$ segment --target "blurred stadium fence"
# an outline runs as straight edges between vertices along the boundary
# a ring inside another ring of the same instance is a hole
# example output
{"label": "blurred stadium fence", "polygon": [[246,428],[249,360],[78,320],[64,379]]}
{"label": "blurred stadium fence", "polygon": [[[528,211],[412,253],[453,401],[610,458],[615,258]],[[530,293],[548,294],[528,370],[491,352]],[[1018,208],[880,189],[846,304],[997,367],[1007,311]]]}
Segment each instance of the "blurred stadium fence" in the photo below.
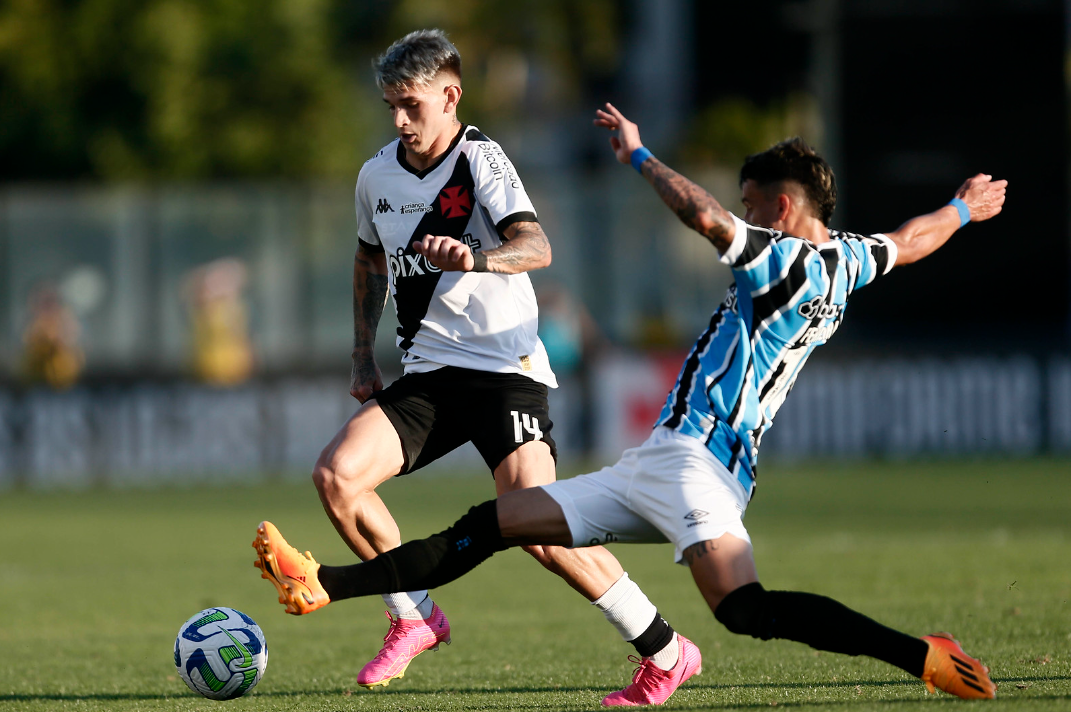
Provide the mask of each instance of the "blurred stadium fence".
{"label": "blurred stadium fence", "polygon": [[[241,263],[247,274],[242,295],[258,373],[275,376],[298,371],[307,374],[347,368],[352,341],[352,274],[356,235],[352,184],[217,184],[136,187],[13,185],[0,189],[0,373],[17,374],[34,294],[47,284],[59,290],[79,321],[86,377],[190,376],[194,338],[190,282],[205,266],[225,260]],[[604,334],[620,344],[634,342],[652,319],[660,321],[679,347],[703,328],[731,280],[709,245],[682,226],[642,182],[613,165],[596,177],[579,171],[527,171],[526,184],[555,250],[552,267],[532,274],[537,285],[552,281],[578,297],[591,310]],[[383,369],[396,363],[393,309],[386,309],[377,344]],[[736,202],[735,175],[713,171],[706,183]]]}
{"label": "blurred stadium fence", "polygon": [[[351,282],[355,240],[350,185],[215,184],[139,187],[8,186],[0,194],[0,486],[22,482],[34,487],[174,483],[306,475],[322,447],[357,405],[346,391],[352,335]],[[796,386],[763,445],[763,457],[892,457],[1006,455],[1071,452],[1071,359],[1034,357],[832,360],[820,351]],[[532,275],[536,284],[569,292],[591,312],[595,342],[681,350],[701,331],[732,279],[708,244],[683,227],[642,182],[611,165],[606,172],[526,172],[526,183],[554,246],[554,265]],[[658,357],[641,349],[636,353],[596,349],[587,354],[587,372],[561,373],[563,387],[552,394],[554,433],[565,458],[593,456],[606,463],[645,438],[680,367],[681,351]],[[195,384],[197,333],[213,329],[211,313],[198,322],[191,286],[200,277],[206,300],[221,290],[206,277],[205,266],[222,263],[243,266],[241,318],[248,322],[252,379],[226,390]],[[56,289],[77,321],[84,370],[71,390],[56,392],[22,383],[26,330],[33,317],[34,294],[43,283]],[[388,380],[397,375],[394,316],[389,308],[380,326],[377,351]],[[737,203],[735,173],[712,171],[701,179],[726,204]],[[482,466],[473,451],[448,463]]]}
{"label": "blurred stadium fence", "polygon": [[[177,484],[307,476],[321,448],[356,406],[340,378],[286,378],[222,390],[186,383],[83,387],[60,393],[42,390],[0,395],[0,484],[20,482],[32,487]],[[1071,452],[1071,359],[1060,357],[1044,363],[1028,357],[996,359],[899,360],[812,364],[795,388],[763,444],[763,458],[879,456],[893,458],[997,455],[1013,457]],[[609,462],[646,437],[679,367],[679,358],[616,354],[599,363],[594,386],[594,447],[600,462]],[[570,449],[567,434],[579,429],[577,410],[567,404],[572,390],[562,389],[554,395],[555,432],[562,435],[564,459],[582,454]],[[453,466],[484,468],[474,450],[453,459]]]}

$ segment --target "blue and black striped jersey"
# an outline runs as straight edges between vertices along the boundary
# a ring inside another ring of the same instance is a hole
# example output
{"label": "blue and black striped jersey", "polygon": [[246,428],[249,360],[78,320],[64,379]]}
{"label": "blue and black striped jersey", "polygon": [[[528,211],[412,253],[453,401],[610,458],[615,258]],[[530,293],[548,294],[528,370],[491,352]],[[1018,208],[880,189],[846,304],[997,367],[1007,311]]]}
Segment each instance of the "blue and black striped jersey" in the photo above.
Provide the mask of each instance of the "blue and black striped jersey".
{"label": "blue and black striped jersey", "polygon": [[720,260],[731,267],[736,280],[689,354],[656,424],[702,440],[720,462],[752,493],[760,442],[812,351],[832,336],[841,322],[847,299],[855,289],[888,272],[896,261],[897,245],[883,235],[863,236],[830,230],[830,241],[820,245],[773,230],[752,226],[735,217],[734,241]]}

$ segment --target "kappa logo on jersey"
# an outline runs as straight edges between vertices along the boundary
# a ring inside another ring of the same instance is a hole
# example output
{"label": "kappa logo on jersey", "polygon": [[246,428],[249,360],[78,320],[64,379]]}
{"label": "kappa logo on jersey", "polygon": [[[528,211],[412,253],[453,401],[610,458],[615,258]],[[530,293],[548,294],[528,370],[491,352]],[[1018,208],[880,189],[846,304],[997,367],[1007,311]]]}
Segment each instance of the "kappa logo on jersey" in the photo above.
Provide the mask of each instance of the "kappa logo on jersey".
{"label": "kappa logo on jersey", "polygon": [[446,218],[451,218],[464,217],[470,214],[472,209],[471,196],[464,186],[446,187],[440,194],[439,199],[441,211]]}
{"label": "kappa logo on jersey", "polygon": [[375,212],[377,214],[382,214],[388,212],[394,212],[393,208],[390,204],[385,198],[382,198],[378,201]]}
{"label": "kappa logo on jersey", "polygon": [[442,271],[429,262],[425,256],[414,253],[408,255],[402,248],[398,248],[396,255],[387,255],[388,264],[397,285],[399,279],[430,274],[437,274]]}

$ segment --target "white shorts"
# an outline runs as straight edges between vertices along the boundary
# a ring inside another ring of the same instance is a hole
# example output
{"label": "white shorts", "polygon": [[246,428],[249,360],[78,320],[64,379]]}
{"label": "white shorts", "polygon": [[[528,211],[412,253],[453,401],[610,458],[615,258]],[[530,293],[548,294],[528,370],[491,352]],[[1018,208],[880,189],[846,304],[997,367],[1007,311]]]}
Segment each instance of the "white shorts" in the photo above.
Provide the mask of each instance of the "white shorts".
{"label": "white shorts", "polygon": [[615,465],[594,473],[582,475],[543,486],[544,490],[561,506],[569,526],[574,548],[616,542],[653,543],[668,542],[675,544],[675,561],[681,562],[684,549],[698,542],[716,539],[727,533],[751,543],[742,521],[749,497],[742,485],[698,439],[659,426],[641,446],[627,450]]}

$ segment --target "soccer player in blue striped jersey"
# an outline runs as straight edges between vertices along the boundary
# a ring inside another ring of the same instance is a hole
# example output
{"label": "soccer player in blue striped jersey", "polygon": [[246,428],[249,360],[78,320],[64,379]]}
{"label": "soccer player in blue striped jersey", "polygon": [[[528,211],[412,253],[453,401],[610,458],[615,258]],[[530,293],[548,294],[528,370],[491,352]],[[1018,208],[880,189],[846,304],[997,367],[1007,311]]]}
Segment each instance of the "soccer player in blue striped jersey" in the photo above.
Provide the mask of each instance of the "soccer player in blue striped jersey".
{"label": "soccer player in blue striped jersey", "polygon": [[[735,278],[728,294],[693,347],[656,424],[701,441],[751,496],[754,487],[759,444],[811,353],[834,334],[841,322],[849,295],[892,269],[899,255],[895,239],[883,235],[863,236],[826,229],[825,224],[832,210],[832,198],[812,201],[818,206],[808,210],[807,185],[817,182],[833,194],[832,172],[799,138],[780,143],[766,152],[749,157],[741,172],[747,218],[755,209],[770,209],[772,225],[784,225],[780,230],[757,227],[731,215],[732,239],[718,243],[722,262],[731,267]],[[793,226],[811,236],[802,239],[784,231],[787,216],[815,222],[814,226]],[[678,189],[657,164],[649,169],[660,192]],[[766,206],[783,196],[784,205]],[[799,173],[799,180],[783,177]]]}
{"label": "soccer player in blue striped jersey", "polygon": [[[688,356],[648,440],[599,472],[507,494],[473,508],[450,528],[427,539],[410,542],[367,563],[346,567],[319,567],[316,575],[332,599],[438,586],[458,578],[497,551],[526,544],[552,544],[579,547],[614,542],[673,542],[676,560],[687,565],[716,619],[734,633],[802,642],[820,650],[875,657],[921,678],[932,693],[935,687],[964,698],[993,698],[996,690],[984,665],[967,655],[947,633],[917,638],[891,629],[829,598],[804,592],[768,591],[759,583],[750,538],[741,520],[754,490],[760,442],[812,350],[827,341],[839,327],[849,296],[898,265],[912,263],[932,253],[968,222],[990,219],[1001,211],[1008,182],[979,174],[964,182],[949,205],[913,219],[890,233],[864,236],[828,229],[836,198],[835,178],[828,164],[800,139],[786,141],[747,159],[741,173],[743,220],[727,211],[705,190],[656,159],[641,143],[638,127],[609,104],[597,113],[595,124],[618,132],[609,140],[618,160],[636,168],[681,220],[712,243],[736,280]],[[606,705],[659,704],[699,668],[698,652],[681,645],[673,668],[664,669],[644,660],[631,686],[604,699]]]}

